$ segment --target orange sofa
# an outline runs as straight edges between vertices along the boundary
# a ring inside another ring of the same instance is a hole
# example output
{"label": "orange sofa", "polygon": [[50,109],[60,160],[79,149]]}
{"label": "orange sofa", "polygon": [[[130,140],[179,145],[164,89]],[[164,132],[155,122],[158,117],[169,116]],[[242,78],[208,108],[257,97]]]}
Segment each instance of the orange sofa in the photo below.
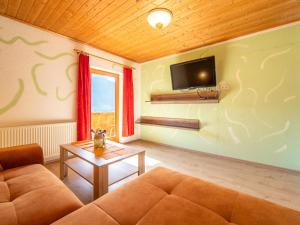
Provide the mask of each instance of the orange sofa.
{"label": "orange sofa", "polygon": [[164,168],[157,168],[149,172],[128,183],[116,190],[77,210],[57,221],[52,225],[154,225],[300,225],[300,212],[277,205],[264,200],[260,199],[228,189]]}
{"label": "orange sofa", "polygon": [[0,150],[0,225],[44,225],[49,224],[77,209],[83,205],[77,197],[57,178],[42,165],[44,161],[42,149],[37,144],[14,147],[1,149]]}

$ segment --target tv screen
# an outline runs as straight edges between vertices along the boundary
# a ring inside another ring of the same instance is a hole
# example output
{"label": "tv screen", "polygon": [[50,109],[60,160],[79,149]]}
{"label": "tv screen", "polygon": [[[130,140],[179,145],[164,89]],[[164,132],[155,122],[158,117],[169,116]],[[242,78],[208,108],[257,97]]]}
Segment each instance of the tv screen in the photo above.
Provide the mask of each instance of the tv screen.
{"label": "tv screen", "polygon": [[215,62],[215,56],[210,56],[212,57],[208,57],[194,60],[177,64],[170,65],[172,84],[173,90],[185,89],[201,87],[211,87],[216,86]]}

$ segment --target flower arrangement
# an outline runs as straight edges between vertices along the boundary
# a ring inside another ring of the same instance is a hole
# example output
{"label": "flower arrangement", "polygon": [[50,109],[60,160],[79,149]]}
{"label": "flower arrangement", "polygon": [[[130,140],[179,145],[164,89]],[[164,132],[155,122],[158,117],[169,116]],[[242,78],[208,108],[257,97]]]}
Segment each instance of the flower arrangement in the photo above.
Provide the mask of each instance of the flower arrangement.
{"label": "flower arrangement", "polygon": [[100,129],[95,129],[97,130],[92,129],[91,131],[94,135],[94,147],[95,149],[100,148],[104,148],[105,146],[106,130]]}

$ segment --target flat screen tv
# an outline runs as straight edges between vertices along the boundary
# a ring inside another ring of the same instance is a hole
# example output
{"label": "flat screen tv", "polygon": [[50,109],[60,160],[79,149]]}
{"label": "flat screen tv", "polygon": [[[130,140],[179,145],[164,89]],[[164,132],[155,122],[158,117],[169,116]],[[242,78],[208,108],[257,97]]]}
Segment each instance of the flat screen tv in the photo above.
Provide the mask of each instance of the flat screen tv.
{"label": "flat screen tv", "polygon": [[173,90],[186,89],[210,87],[216,86],[215,60],[215,56],[210,56],[212,57],[208,57],[194,60],[177,64],[174,64],[170,66],[171,73],[172,85]]}

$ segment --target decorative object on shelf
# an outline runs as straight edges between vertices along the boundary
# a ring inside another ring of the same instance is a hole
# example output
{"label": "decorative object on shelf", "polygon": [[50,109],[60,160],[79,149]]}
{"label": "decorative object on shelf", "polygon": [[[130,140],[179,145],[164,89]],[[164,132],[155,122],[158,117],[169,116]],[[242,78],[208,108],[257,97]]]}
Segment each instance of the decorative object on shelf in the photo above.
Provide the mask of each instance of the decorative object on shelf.
{"label": "decorative object on shelf", "polygon": [[97,149],[101,149],[105,147],[105,140],[106,130],[99,129],[93,130],[95,129],[92,129],[92,133],[94,133],[94,148]]}
{"label": "decorative object on shelf", "polygon": [[146,116],[142,116],[141,118],[136,121],[136,123],[141,124],[157,125],[171,127],[188,129],[197,130],[201,129],[200,128],[200,121],[197,119],[188,119],[176,118],[156,117]]}
{"label": "decorative object on shelf", "polygon": [[189,104],[214,103],[218,103],[219,101],[220,92],[218,91],[210,90],[212,91],[201,91],[191,92],[179,93],[159,94],[151,94],[151,98],[149,102],[156,104],[161,104],[165,103],[174,104]]}
{"label": "decorative object on shelf", "polygon": [[167,9],[163,8],[155,8],[149,12],[149,14],[147,18],[149,24],[153,27],[158,29],[162,29],[169,25],[169,24],[171,21],[173,16],[171,11]]}

